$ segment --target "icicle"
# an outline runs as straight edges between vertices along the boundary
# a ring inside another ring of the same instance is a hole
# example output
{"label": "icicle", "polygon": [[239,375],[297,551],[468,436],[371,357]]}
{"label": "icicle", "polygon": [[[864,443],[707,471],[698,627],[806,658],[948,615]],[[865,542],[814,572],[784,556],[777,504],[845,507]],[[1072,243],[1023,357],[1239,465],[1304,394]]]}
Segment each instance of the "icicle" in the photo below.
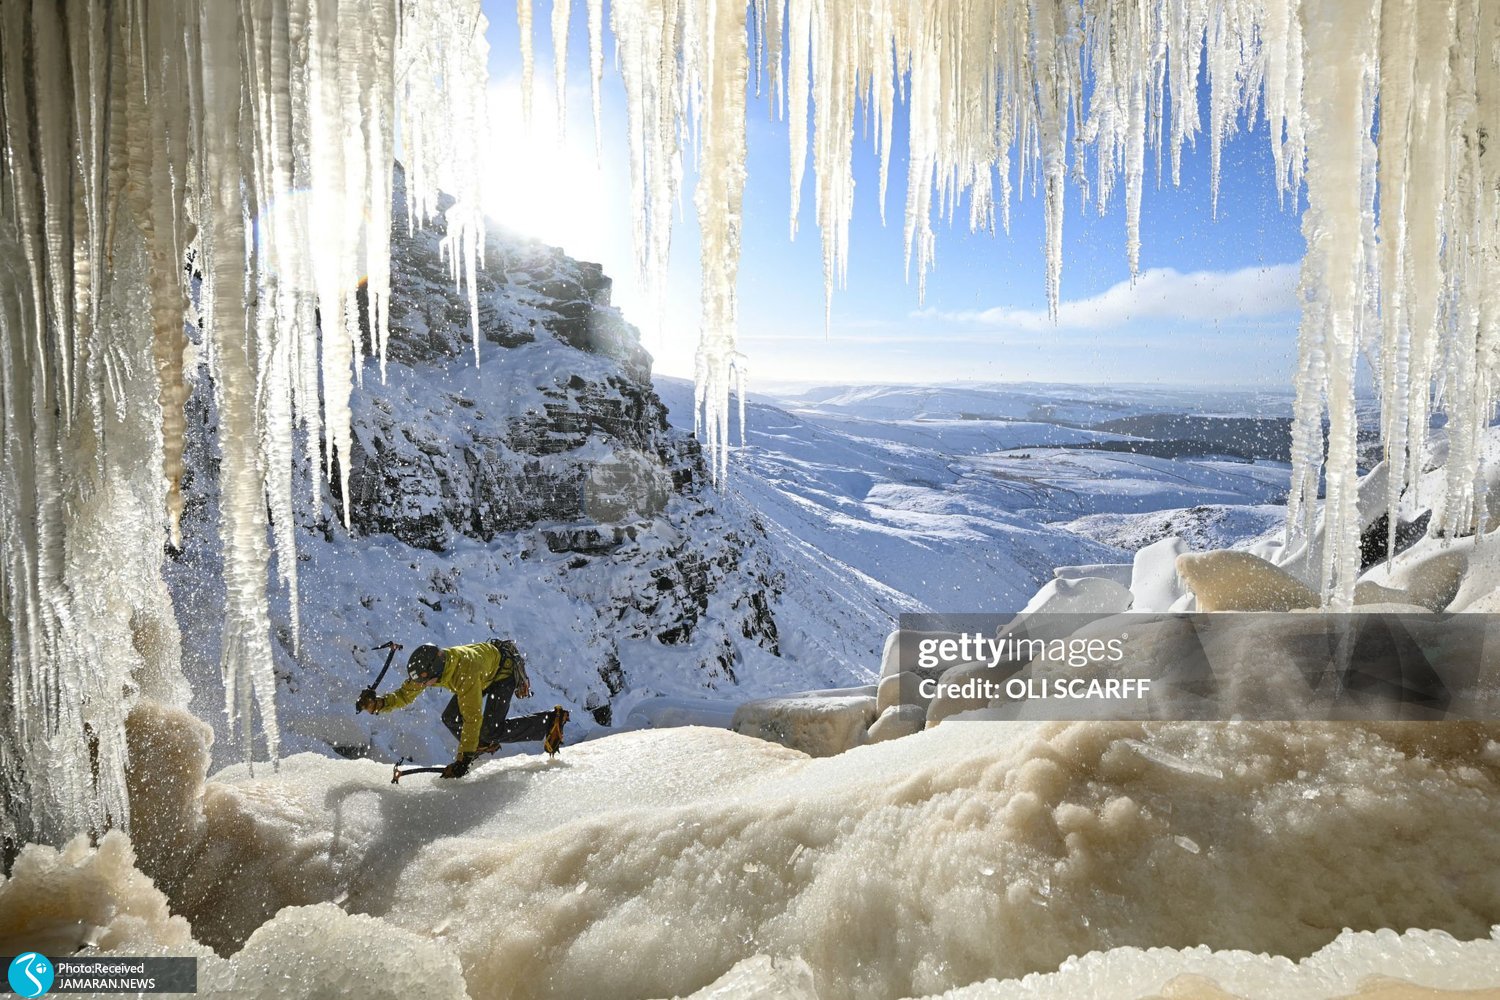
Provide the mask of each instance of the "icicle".
{"label": "icicle", "polygon": [[[1404,468],[1407,426],[1409,315],[1406,274],[1408,182],[1413,89],[1417,47],[1417,32],[1412,29],[1416,12],[1415,0],[1387,0],[1382,13],[1380,52],[1381,95],[1379,149],[1379,186],[1384,203],[1380,236],[1380,278],[1382,331],[1381,360],[1382,435],[1387,463]],[[1386,507],[1396,511],[1404,483],[1401,475],[1387,476]],[[1396,532],[1388,532],[1387,555],[1395,555]],[[1281,171],[1279,144],[1272,143],[1278,164],[1278,183]]]}
{"label": "icicle", "polygon": [[601,90],[603,70],[603,0],[587,0],[587,17],[589,40],[590,80],[596,157],[602,159],[603,151],[602,135]]}
{"label": "icicle", "polygon": [[788,55],[787,82],[790,146],[790,236],[795,240],[800,210],[801,191],[807,156],[807,124],[810,95],[808,83],[809,62],[812,56],[813,28],[813,0],[788,0],[787,27],[787,49]]}
{"label": "icicle", "polygon": [[556,94],[556,107],[558,118],[557,137],[560,144],[563,140],[566,132],[566,89],[568,37],[570,14],[570,0],[553,0],[551,27],[554,50],[554,63]]}
{"label": "icicle", "polygon": [[1062,266],[1062,229],[1066,164],[1067,117],[1073,83],[1070,62],[1071,41],[1065,17],[1071,6],[1032,0],[1032,64],[1037,77],[1038,105],[1044,192],[1045,240],[1047,267],[1046,290],[1049,313],[1055,317],[1058,309]]}
{"label": "icicle", "polygon": [[[1304,105],[1308,118],[1308,208],[1302,225],[1308,246],[1302,277],[1304,367],[1298,374],[1299,449],[1294,455],[1296,503],[1310,511],[1317,484],[1308,429],[1321,422],[1315,398],[1322,394],[1329,424],[1325,484],[1325,530],[1319,583],[1334,608],[1349,607],[1359,566],[1356,482],[1356,430],[1354,383],[1367,265],[1362,229],[1364,172],[1374,164],[1371,136],[1377,17],[1357,3],[1335,7],[1305,4],[1302,11],[1307,60],[1304,69],[1307,89]],[[1322,58],[1319,54],[1338,49],[1346,54],[1340,59]]]}
{"label": "icicle", "polygon": [[675,53],[684,49],[677,34],[682,28],[677,1],[622,0],[611,5],[611,21],[618,46],[630,124],[629,133],[633,220],[637,265],[655,311],[650,324],[658,324],[665,311],[666,278],[673,212],[681,180],[680,158],[685,90],[682,65]]}
{"label": "icicle", "polygon": [[259,464],[255,406],[256,376],[247,349],[243,210],[239,149],[242,86],[238,11],[226,5],[212,5],[202,10],[203,145],[202,167],[208,211],[203,239],[205,273],[214,275],[214,302],[205,333],[213,340],[220,371],[215,385],[221,430],[222,535],[227,596],[224,631],[223,667],[230,727],[242,726],[248,754],[253,703],[259,710],[270,757],[276,757],[278,742],[274,706],[275,681],[271,658],[269,610],[265,593],[269,554],[266,543],[265,486]]}
{"label": "icicle", "polygon": [[521,52],[521,89],[523,121],[529,126],[531,121],[534,76],[533,33],[533,17],[532,0],[516,0],[517,18]]}
{"label": "icicle", "polygon": [[744,449],[746,445],[746,430],[747,426],[745,417],[748,368],[748,358],[742,353],[736,352],[733,357],[732,362],[735,384],[734,390],[738,405],[738,418],[740,434],[740,448]]}
{"label": "icicle", "polygon": [[294,649],[297,641],[294,425],[306,427],[311,498],[321,504],[316,470],[338,464],[347,519],[350,444],[348,408],[365,289],[372,349],[382,355],[387,335],[393,151],[398,111],[413,176],[406,185],[413,222],[436,214],[439,187],[457,195],[446,233],[476,321],[475,274],[482,261],[483,231],[477,208],[487,52],[478,0],[437,0],[398,7],[395,0],[249,0],[236,4],[15,0],[0,7],[0,410],[5,433],[0,503],[0,579],[0,793],[5,837],[60,841],[74,832],[126,825],[123,720],[137,694],[185,703],[175,622],[160,575],[161,539],[142,527],[164,511],[167,538],[181,546],[181,500],[187,259],[203,275],[195,312],[218,405],[226,591],[224,658],[226,705],[249,750],[252,716],[259,714],[267,752],[278,753],[269,615],[267,510],[274,524],[278,571],[291,599]]}
{"label": "icicle", "polygon": [[745,175],[745,92],[749,73],[744,0],[697,0],[704,5],[698,22],[707,36],[702,43],[711,56],[703,64],[699,173],[696,197],[703,264],[702,291],[702,326],[696,362],[703,390],[701,423],[716,482],[723,482],[727,474],[729,381],[737,331],[737,278],[740,249],[741,204]]}

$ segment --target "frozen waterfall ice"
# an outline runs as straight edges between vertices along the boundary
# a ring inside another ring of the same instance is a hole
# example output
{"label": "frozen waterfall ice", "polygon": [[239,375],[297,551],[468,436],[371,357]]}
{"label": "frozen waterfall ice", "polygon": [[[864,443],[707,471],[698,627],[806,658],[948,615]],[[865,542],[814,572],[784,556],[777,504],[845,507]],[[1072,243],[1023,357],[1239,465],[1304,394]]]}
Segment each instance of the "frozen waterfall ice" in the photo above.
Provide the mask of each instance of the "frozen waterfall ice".
{"label": "frozen waterfall ice", "polygon": [[412,218],[420,224],[436,214],[439,189],[456,197],[444,220],[455,280],[471,289],[483,239],[477,193],[487,50],[479,0],[239,0],[8,0],[0,11],[0,389],[6,463],[0,483],[0,767],[1,835],[11,840],[50,839],[125,823],[123,717],[139,694],[181,703],[187,697],[176,655],[177,629],[160,574],[163,540],[179,544],[188,323],[202,329],[201,348],[214,378],[224,494],[226,710],[249,742],[257,713],[269,756],[277,752],[268,591],[272,558],[296,608],[294,532],[297,494],[319,496],[315,470],[305,491],[293,486],[297,434],[307,443],[302,469],[339,469],[346,522],[350,449],[349,399],[365,348],[360,319],[367,310],[373,351],[383,354],[387,328],[392,176],[399,120]]}

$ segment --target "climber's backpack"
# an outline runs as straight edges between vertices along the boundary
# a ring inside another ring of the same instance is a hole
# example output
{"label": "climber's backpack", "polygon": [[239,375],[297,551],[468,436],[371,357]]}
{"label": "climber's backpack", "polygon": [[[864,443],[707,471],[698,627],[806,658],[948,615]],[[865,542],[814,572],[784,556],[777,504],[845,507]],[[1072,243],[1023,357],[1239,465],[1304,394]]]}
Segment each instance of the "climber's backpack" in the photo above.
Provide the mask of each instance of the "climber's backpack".
{"label": "climber's backpack", "polygon": [[490,643],[499,651],[501,673],[509,672],[516,680],[518,687],[529,687],[529,678],[526,671],[524,658],[513,640],[507,639],[491,639]]}

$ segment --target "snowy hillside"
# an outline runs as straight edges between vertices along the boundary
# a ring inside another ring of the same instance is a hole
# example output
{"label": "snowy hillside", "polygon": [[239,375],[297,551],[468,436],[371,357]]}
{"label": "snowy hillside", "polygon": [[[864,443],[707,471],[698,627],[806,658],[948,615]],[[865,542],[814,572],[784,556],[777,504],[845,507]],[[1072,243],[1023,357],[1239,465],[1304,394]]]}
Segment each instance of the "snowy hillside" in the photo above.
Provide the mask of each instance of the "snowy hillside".
{"label": "snowy hillside", "polygon": [[[735,453],[728,491],[760,515],[781,547],[806,554],[808,580],[840,579],[872,586],[886,596],[886,606],[906,611],[1018,611],[1060,565],[1126,561],[1156,525],[1193,520],[1188,509],[1213,505],[1215,530],[1197,533],[1198,548],[1239,544],[1281,526],[1288,468],[1284,462],[1234,460],[1213,454],[1175,459],[1097,449],[1108,444],[1144,446],[1146,439],[1086,426],[1119,417],[1153,413],[1195,413],[1200,404],[1231,418],[1268,402],[1262,395],[1173,393],[1088,387],[1052,387],[1043,392],[1024,387],[887,387],[834,387],[792,396],[752,395],[746,409],[747,447]],[[692,387],[684,381],[658,377],[655,384],[675,424],[690,430]],[[1113,533],[1090,527],[1088,515],[1112,517]]]}
{"label": "snowy hillside", "polygon": [[[492,231],[478,285],[482,341],[478,368],[470,351],[466,307],[440,260],[435,234],[398,227],[393,247],[390,359],[384,382],[375,359],[367,359],[352,409],[351,531],[335,521],[339,484],[296,518],[297,617],[285,588],[274,599],[278,696],[286,749],[442,759],[452,756],[451,740],[434,720],[440,700],[377,719],[353,713],[353,701],[384,662],[383,642],[450,645],[504,635],[516,639],[535,682],[534,710],[559,702],[573,710],[572,740],[604,726],[628,725],[637,706],[651,719],[667,704],[718,701],[868,680],[896,608],[829,580],[788,600],[787,564],[749,507],[710,492],[696,441],[669,427],[636,332],[609,303],[610,278],[541,244]],[[214,408],[206,368],[198,368],[190,403],[185,547],[165,567],[183,633],[183,660],[200,718],[221,718],[220,652],[223,603]],[[241,751],[221,738],[215,759],[227,764]],[[382,689],[404,677],[404,653]]]}

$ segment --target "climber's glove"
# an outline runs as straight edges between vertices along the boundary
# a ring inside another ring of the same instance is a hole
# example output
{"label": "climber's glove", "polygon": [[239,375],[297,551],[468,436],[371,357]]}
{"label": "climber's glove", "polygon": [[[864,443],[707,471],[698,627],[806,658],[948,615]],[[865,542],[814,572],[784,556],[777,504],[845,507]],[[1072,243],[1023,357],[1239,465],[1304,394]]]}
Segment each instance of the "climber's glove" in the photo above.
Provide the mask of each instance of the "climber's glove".
{"label": "climber's glove", "polygon": [[460,753],[456,759],[444,768],[441,778],[458,778],[466,775],[476,754]]}
{"label": "climber's glove", "polygon": [[374,714],[380,711],[384,706],[384,698],[375,694],[374,689],[364,689],[356,703],[356,712],[367,712]]}

